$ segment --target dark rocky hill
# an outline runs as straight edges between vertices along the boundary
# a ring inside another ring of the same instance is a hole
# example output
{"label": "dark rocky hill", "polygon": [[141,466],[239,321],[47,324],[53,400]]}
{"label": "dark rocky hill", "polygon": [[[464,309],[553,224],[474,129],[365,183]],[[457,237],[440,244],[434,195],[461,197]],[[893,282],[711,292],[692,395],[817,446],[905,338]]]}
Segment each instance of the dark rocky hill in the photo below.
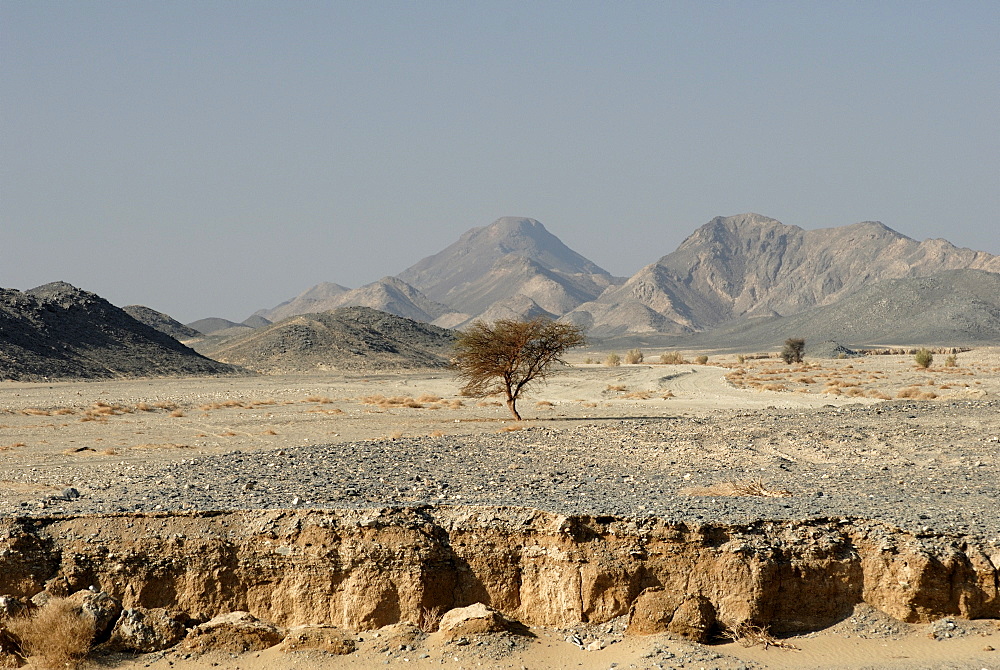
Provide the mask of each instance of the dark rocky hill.
{"label": "dark rocky hill", "polygon": [[201,336],[200,332],[177,321],[168,315],[141,305],[129,305],[121,308],[131,317],[149,326],[180,341]]}
{"label": "dark rocky hill", "polygon": [[754,351],[778,347],[789,337],[801,337],[807,340],[806,354],[810,354],[810,344],[831,340],[852,347],[868,345],[927,345],[958,346],[1000,342],[1000,274],[978,270],[950,270],[925,277],[910,277],[876,282],[832,304],[812,308],[787,317],[766,317],[746,319],[691,337],[692,346],[750,350]]}
{"label": "dark rocky hill", "polygon": [[29,381],[63,378],[82,378],[86,379],[123,377],[232,374],[237,370],[233,367],[204,357],[162,332],[137,320],[124,311],[95,294],[78,289],[64,282],[56,282],[23,292],[10,289],[0,289],[0,378]]}
{"label": "dark rocky hill", "polygon": [[209,350],[214,358],[265,373],[310,372],[329,370],[378,370],[441,367],[448,365],[455,333],[445,329],[364,307],[346,307],[326,312],[298,315],[222,343],[217,349]]}

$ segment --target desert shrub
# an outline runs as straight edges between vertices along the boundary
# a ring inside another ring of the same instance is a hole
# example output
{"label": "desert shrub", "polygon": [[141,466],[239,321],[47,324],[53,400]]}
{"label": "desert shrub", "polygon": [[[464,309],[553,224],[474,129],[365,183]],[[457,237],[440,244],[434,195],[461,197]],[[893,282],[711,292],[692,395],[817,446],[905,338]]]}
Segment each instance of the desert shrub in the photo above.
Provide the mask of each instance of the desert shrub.
{"label": "desert shrub", "polygon": [[953,354],[946,357],[944,365],[947,367],[957,367],[957,356]]}
{"label": "desert shrub", "polygon": [[14,618],[6,623],[8,630],[17,638],[24,653],[39,660],[42,667],[53,668],[75,667],[89,652],[95,633],[94,620],[83,613],[79,606],[67,599],[53,598],[31,615]]}
{"label": "desert shrub", "polygon": [[616,353],[609,353],[604,362],[604,366],[616,367],[621,365],[621,360],[620,356]]}
{"label": "desert shrub", "polygon": [[709,357],[706,355],[700,355],[695,358],[695,362],[700,365],[704,365],[708,363]]}
{"label": "desert shrub", "polygon": [[640,349],[631,349],[626,353],[625,358],[625,364],[637,364],[643,362],[644,358],[643,354]]}
{"label": "desert shrub", "polygon": [[594,364],[595,361],[594,360],[592,357],[588,357],[584,359],[584,364]]}
{"label": "desert shrub", "polygon": [[921,348],[914,356],[914,360],[917,366],[921,368],[928,368],[933,362],[933,354],[928,348]]}
{"label": "desert shrub", "polygon": [[801,363],[804,352],[805,344],[805,340],[801,338],[788,338],[785,342],[780,355],[782,359],[786,364],[797,363]]}
{"label": "desert shrub", "polygon": [[742,354],[738,354],[740,355],[737,355],[736,359],[739,364],[741,364],[745,363],[746,357]]}
{"label": "desert shrub", "polygon": [[660,355],[660,363],[665,365],[678,364],[685,364],[689,361],[685,360],[680,352],[667,352]]}

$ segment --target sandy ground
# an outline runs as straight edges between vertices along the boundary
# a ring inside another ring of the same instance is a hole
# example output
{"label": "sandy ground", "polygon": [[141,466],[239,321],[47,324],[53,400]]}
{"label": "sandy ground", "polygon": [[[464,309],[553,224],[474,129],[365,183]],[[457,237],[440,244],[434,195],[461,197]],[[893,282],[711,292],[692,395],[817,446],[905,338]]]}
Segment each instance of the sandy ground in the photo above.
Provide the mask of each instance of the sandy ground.
{"label": "sandy ground", "polygon": [[[161,379],[105,382],[0,383],[0,502],[30,501],[59,488],[58,483],[39,487],[24,483],[24,472],[67,473],[114,464],[168,463],[201,455],[402,436],[467,435],[502,430],[514,425],[505,407],[460,396],[458,382],[444,371],[363,376],[334,374],[213,379]],[[624,365],[619,367],[579,364],[558,372],[519,404],[526,424],[572,426],[623,418],[703,416],[720,409],[778,407],[807,411],[830,405],[880,402],[877,397],[914,397],[915,389],[928,400],[1000,396],[1000,347],[959,353],[957,366],[944,368],[941,355],[930,370],[915,369],[911,356],[882,356],[845,360],[807,360],[805,366],[787,366],[773,359],[738,361],[733,357],[713,357],[710,365]],[[506,641],[493,639],[458,647],[429,637],[404,650],[386,645],[390,634],[377,638],[362,633],[356,653],[340,658],[313,652],[284,653],[273,649],[241,656],[215,655],[188,658],[172,653],[100,660],[99,667],[203,668],[366,668],[370,667],[633,668],[960,668],[1000,670],[1000,629],[995,622],[962,622],[962,635],[932,640],[926,626],[901,626],[891,635],[838,627],[786,640],[798,650],[739,646],[733,643],[701,647],[662,637],[628,638],[598,651],[585,651],[566,641],[564,632],[535,630],[536,637],[505,650]]]}

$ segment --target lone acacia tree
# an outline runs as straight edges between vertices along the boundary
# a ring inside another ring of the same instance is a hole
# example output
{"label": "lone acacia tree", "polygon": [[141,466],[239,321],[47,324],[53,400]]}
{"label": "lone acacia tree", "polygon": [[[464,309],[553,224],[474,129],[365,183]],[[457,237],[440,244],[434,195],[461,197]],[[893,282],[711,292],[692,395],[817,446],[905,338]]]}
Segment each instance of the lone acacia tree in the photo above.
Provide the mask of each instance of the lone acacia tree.
{"label": "lone acacia tree", "polygon": [[552,363],[563,362],[560,357],[567,349],[583,345],[585,341],[582,329],[572,324],[556,322],[539,317],[529,320],[500,319],[490,324],[477,320],[466,330],[460,333],[456,342],[454,364],[458,371],[458,376],[466,382],[461,391],[466,396],[481,397],[503,393],[509,410],[516,420],[522,420],[515,406],[522,392],[534,382],[546,379]]}

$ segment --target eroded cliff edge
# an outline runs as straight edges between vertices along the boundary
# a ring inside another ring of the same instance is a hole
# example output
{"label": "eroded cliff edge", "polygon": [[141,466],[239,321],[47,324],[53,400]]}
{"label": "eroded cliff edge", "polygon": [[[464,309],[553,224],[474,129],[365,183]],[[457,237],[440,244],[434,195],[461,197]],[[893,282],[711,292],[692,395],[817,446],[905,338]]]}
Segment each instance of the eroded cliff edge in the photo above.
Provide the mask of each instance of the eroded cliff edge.
{"label": "eroded cliff edge", "polygon": [[401,621],[419,622],[453,608],[483,602],[528,625],[563,626],[584,622],[598,623],[631,613],[629,628],[636,633],[670,630],[699,639],[748,621],[779,633],[821,629],[847,616],[862,601],[902,621],[920,623],[950,615],[971,618],[1000,618],[1000,549],[970,538],[933,534],[914,535],[875,521],[843,519],[691,525],[648,518],[561,515],[520,508],[480,507],[417,507],[374,510],[244,511],[0,518],[0,594],[25,599],[44,591],[57,596],[89,588],[112,595],[126,607],[179,609],[196,622],[239,609],[284,626],[327,623],[353,630],[370,629]]}

